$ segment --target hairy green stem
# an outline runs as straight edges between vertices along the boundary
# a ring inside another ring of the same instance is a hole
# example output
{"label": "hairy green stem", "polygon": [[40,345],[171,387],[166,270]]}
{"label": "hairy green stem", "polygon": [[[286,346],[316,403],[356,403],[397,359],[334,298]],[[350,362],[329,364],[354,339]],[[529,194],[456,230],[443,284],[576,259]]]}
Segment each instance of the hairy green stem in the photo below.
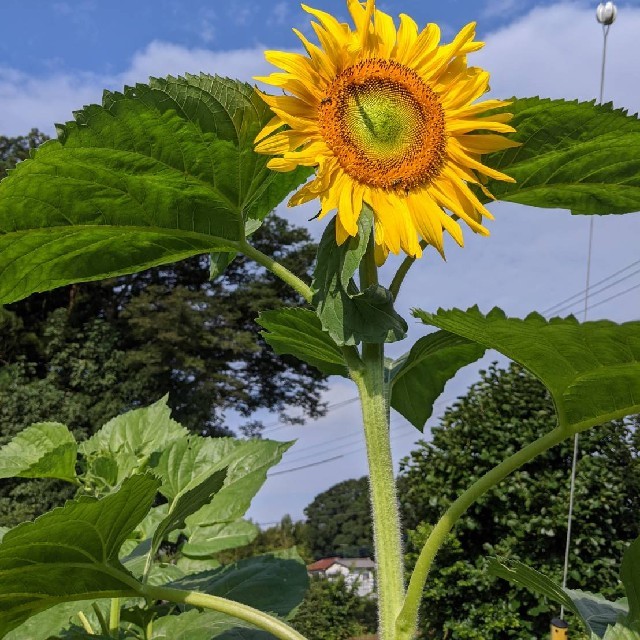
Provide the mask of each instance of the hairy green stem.
{"label": "hairy green stem", "polygon": [[[356,370],[351,369],[351,375],[358,388],[362,407],[364,430],[369,468],[369,478],[372,509],[375,552],[377,568],[377,587],[380,640],[394,640],[395,621],[402,605],[404,594],[404,585],[399,515],[393,470],[384,371],[384,344],[364,344],[362,350],[363,366]],[[360,283],[362,289],[377,283],[377,269],[373,255],[373,243],[371,243],[360,266]]]}
{"label": "hairy green stem", "polygon": [[313,293],[310,287],[297,276],[277,261],[252,246],[245,240],[239,243],[239,250],[247,256],[263,266],[289,285],[305,299],[309,304],[312,301]]}
{"label": "hairy green stem", "polygon": [[109,633],[113,638],[118,638],[119,634],[120,616],[120,598],[112,598],[111,600],[109,622]]}
{"label": "hairy green stem", "polygon": [[109,634],[109,628],[107,624],[106,620],[98,604],[94,602],[92,603],[92,607],[100,625],[101,630],[103,635],[108,636]]}
{"label": "hairy green stem", "polygon": [[258,610],[243,604],[220,597],[192,591],[185,591],[162,586],[145,585],[142,594],[146,597],[156,600],[164,600],[208,609],[220,612],[242,620],[270,633],[281,640],[306,640],[302,635],[280,620]]}
{"label": "hairy green stem", "polygon": [[489,490],[497,485],[509,474],[559,442],[573,435],[573,431],[558,427],[517,452],[492,469],[474,483],[452,504],[433,529],[422,550],[414,568],[407,591],[404,603],[396,624],[396,640],[412,640],[416,632],[418,620],[418,612],[423,590],[431,567],[437,553],[456,523],[469,507]]}
{"label": "hairy green stem", "polygon": [[[403,283],[406,276],[412,265],[415,263],[416,259],[408,255],[401,264],[393,278],[389,289],[395,301],[398,297],[400,288]],[[420,241],[420,247],[424,250],[428,245],[427,241]]]}

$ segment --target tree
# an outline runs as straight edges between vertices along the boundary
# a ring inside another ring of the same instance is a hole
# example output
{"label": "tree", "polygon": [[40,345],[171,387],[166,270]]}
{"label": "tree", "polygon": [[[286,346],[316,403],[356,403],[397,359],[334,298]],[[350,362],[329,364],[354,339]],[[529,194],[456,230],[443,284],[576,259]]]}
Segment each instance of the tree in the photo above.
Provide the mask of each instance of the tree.
{"label": "tree", "polygon": [[[211,280],[208,255],[101,282],[83,283],[36,295],[0,309],[0,445],[29,424],[40,421],[65,422],[81,440],[117,414],[152,403],[167,393],[175,418],[191,430],[203,435],[231,435],[226,422],[230,411],[244,420],[251,435],[259,435],[260,424],[253,415],[260,409],[278,413],[281,420],[298,421],[323,415],[324,405],[319,399],[325,380],[317,370],[292,357],[278,357],[261,338],[255,319],[260,311],[285,305],[301,305],[305,302],[272,274],[239,255],[223,274]],[[253,235],[252,244],[300,274],[309,273],[316,249],[306,230],[289,225],[284,219],[271,215]],[[32,481],[0,481],[0,525],[9,526],[34,516],[63,499],[44,495],[42,484]],[[0,138],[0,167],[11,168],[45,137],[35,131],[22,138]]]}
{"label": "tree", "polygon": [[317,495],[304,511],[307,521],[310,552],[315,559],[337,556],[344,557],[372,557],[373,550],[372,526],[370,508],[368,478],[366,477],[344,481]]}
{"label": "tree", "polygon": [[[485,557],[499,555],[518,559],[561,582],[565,542],[572,443],[567,441],[527,464],[472,506],[458,523],[432,568],[421,613],[424,629],[435,629],[423,637],[461,639],[533,639],[547,636],[550,618],[557,614],[556,609],[528,591],[486,575]],[[407,566],[411,569],[432,526],[456,497],[475,480],[507,456],[551,429],[555,423],[553,404],[543,385],[516,364],[503,371],[494,364],[444,415],[439,426],[432,429],[432,441],[424,442],[402,462],[398,486],[404,522],[408,531]],[[602,593],[612,598],[623,596],[616,579],[623,550],[640,532],[640,438],[637,419],[614,422],[581,434],[573,531],[573,545],[568,586]]]}
{"label": "tree", "polygon": [[347,585],[343,577],[333,580],[316,577],[311,580],[309,589],[291,622],[294,628],[306,637],[316,640],[344,640],[357,636],[375,632],[377,620],[375,600],[357,595],[356,587]]}
{"label": "tree", "polygon": [[286,514],[279,523],[260,531],[252,543],[219,553],[216,557],[222,564],[226,564],[265,553],[296,547],[298,553],[306,563],[311,563],[313,559],[308,548],[308,527],[304,521],[293,521],[290,515]]}
{"label": "tree", "polygon": [[31,151],[39,146],[45,141],[49,139],[47,135],[34,128],[25,136],[12,137],[0,136],[0,180],[4,177],[9,169],[13,168],[17,162],[28,159]]}

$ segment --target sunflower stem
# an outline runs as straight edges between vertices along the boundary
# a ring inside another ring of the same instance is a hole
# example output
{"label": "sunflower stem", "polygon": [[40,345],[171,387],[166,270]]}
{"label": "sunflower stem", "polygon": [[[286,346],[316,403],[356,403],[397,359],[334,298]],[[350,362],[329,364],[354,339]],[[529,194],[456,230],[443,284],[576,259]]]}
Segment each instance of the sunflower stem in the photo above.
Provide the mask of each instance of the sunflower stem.
{"label": "sunflower stem", "polygon": [[456,523],[469,507],[492,488],[496,486],[509,474],[545,451],[573,434],[570,430],[558,427],[509,457],[481,477],[456,499],[432,530],[419,556],[410,579],[404,603],[397,620],[394,640],[413,640],[417,630],[419,607],[422,600],[422,594],[430,570],[436,555]]}
{"label": "sunflower stem", "polygon": [[307,303],[312,303],[313,291],[309,286],[297,276],[277,261],[252,246],[246,240],[242,240],[239,244],[240,251],[270,271],[275,275],[288,284],[305,299]]}
{"label": "sunflower stem", "polygon": [[165,600],[220,612],[244,621],[264,631],[281,640],[306,640],[303,636],[284,622],[270,615],[241,603],[224,598],[194,591],[186,591],[163,586],[154,586],[146,584],[141,590],[141,594],[154,600]]}
{"label": "sunflower stem", "polygon": [[[351,370],[351,375],[358,388],[361,401],[368,462],[376,563],[379,624],[379,639],[384,640],[394,640],[395,622],[401,608],[404,595],[404,586],[399,514],[393,470],[388,414],[388,397],[384,373],[384,345],[365,343],[362,349],[363,366]],[[360,288],[364,289],[378,282],[377,269],[373,255],[373,243],[371,243],[360,267]]]}
{"label": "sunflower stem", "polygon": [[[411,256],[407,256],[401,264],[393,278],[389,289],[395,302],[399,294],[399,291],[409,270],[416,260],[417,259]],[[422,240],[420,243],[421,250],[425,250],[428,245],[426,241]]]}

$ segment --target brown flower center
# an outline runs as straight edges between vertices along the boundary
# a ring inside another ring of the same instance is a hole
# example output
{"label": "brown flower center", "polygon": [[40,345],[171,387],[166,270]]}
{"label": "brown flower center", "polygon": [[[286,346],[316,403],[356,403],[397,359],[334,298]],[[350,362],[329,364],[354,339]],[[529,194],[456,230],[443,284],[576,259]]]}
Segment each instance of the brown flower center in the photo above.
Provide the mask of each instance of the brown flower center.
{"label": "brown flower center", "polygon": [[394,61],[372,58],[347,68],[336,77],[320,105],[318,114],[319,128],[327,144],[344,170],[354,179],[363,184],[388,190],[407,191],[430,183],[441,172],[446,156],[446,137],[444,112],[438,97],[416,72]]}

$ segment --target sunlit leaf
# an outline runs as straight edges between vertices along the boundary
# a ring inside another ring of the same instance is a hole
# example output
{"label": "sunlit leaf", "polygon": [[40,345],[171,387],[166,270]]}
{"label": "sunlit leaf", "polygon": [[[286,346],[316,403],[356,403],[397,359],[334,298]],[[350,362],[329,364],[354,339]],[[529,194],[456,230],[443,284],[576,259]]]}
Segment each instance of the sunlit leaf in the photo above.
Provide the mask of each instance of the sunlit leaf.
{"label": "sunlit leaf", "polygon": [[517,131],[509,137],[523,144],[519,147],[483,156],[484,163],[515,178],[515,184],[491,179],[487,186],[497,199],[533,206],[569,209],[575,214],[616,214],[640,211],[640,121],[636,115],[628,115],[625,110],[612,108],[611,104],[600,105],[595,103],[534,98],[515,99],[503,110],[515,114],[511,124]]}
{"label": "sunlit leaf", "polygon": [[335,375],[348,376],[347,370],[343,355],[339,347],[324,329],[316,314],[312,311],[300,308],[287,308],[262,312],[256,321],[266,330],[261,332],[267,343],[280,355],[292,355],[305,362],[314,366],[327,375]]}
{"label": "sunlit leaf", "polygon": [[194,558],[206,558],[225,550],[244,546],[251,543],[258,536],[259,529],[254,523],[244,520],[238,520],[233,522],[191,527],[191,535],[181,548],[181,552],[187,556]]}
{"label": "sunlit leaf", "polygon": [[77,444],[74,437],[65,425],[49,422],[31,425],[19,433],[6,445],[0,449],[0,478],[20,477],[27,478],[56,478],[73,482],[77,481],[75,468],[77,451]]}
{"label": "sunlit leaf", "polygon": [[555,403],[560,426],[579,430],[640,412],[640,322],[636,321],[619,324],[608,321],[579,323],[574,317],[546,320],[538,314],[531,314],[526,319],[509,318],[498,308],[485,315],[474,307],[468,310],[439,310],[435,315],[417,310],[413,314],[425,323],[474,341],[487,348],[495,349],[528,369],[542,381],[549,390]]}
{"label": "sunlit leaf", "polygon": [[486,349],[477,343],[444,331],[439,331],[418,339],[408,353],[392,363],[389,368],[390,381],[392,386],[391,395],[391,406],[421,431],[433,411],[433,405],[444,389],[445,385],[463,367],[481,358]]}
{"label": "sunlit leaf", "polygon": [[108,490],[136,471],[146,469],[171,442],[186,437],[189,432],[178,423],[171,418],[166,396],[157,402],[147,407],[133,410],[112,419],[90,438],[79,445],[80,453],[86,457],[88,466],[87,482],[96,489]]}
{"label": "sunlit leaf", "polygon": [[131,574],[125,570],[118,559],[118,553],[123,542],[150,509],[157,492],[160,482],[150,474],[129,477],[117,491],[99,500],[87,497],[71,501],[31,522],[21,524],[8,532],[0,545],[0,637],[23,622],[30,616],[61,602],[109,597],[136,596],[138,584]]}
{"label": "sunlit leaf", "polygon": [[253,222],[252,229],[311,173],[309,168],[279,174],[266,168],[268,157],[253,152],[254,137],[274,115],[249,84],[204,74],[151,80],[147,83],[125,88],[123,93],[105,93],[102,105],[90,105],[75,113],[76,120],[58,128],[59,139],[42,144],[32,160],[21,162],[0,185],[0,303],[6,303],[62,285],[129,273],[203,253],[236,250],[245,233],[245,223]]}

